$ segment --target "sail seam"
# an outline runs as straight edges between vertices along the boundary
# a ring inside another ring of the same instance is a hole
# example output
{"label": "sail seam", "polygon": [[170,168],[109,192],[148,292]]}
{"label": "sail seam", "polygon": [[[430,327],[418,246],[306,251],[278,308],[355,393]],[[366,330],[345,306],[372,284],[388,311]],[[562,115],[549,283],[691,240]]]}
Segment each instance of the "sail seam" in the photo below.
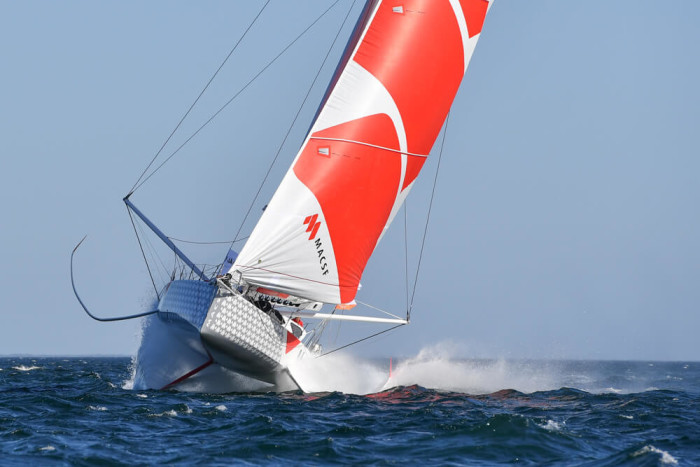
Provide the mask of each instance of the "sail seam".
{"label": "sail seam", "polygon": [[338,138],[323,137],[311,136],[309,139],[334,141],[358,144],[375,148],[392,152],[400,154],[404,154],[414,156],[426,158],[428,157],[428,155],[413,153],[377,145],[360,141]]}
{"label": "sail seam", "polygon": [[[270,273],[277,274],[297,279],[320,284],[333,286],[340,287],[340,284],[316,280],[282,272],[260,267],[251,266],[243,265],[234,265],[238,268],[249,270],[253,270],[262,271]],[[255,283],[255,281],[251,279],[250,283]],[[238,270],[242,273],[243,271]],[[269,287],[274,287],[273,285]],[[303,298],[307,297],[300,297]]]}

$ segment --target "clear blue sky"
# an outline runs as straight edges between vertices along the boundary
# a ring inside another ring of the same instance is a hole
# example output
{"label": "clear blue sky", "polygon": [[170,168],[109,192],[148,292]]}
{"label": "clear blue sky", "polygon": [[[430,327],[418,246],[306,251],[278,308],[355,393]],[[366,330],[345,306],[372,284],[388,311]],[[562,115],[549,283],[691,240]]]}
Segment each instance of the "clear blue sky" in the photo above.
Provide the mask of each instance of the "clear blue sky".
{"label": "clear blue sky", "polygon": [[[450,341],[462,356],[502,357],[700,360],[700,243],[698,134],[700,127],[700,3],[694,0],[542,1],[496,1],[451,115],[411,325],[361,349],[376,355],[412,355],[425,346]],[[76,261],[78,286],[91,309],[105,316],[137,312],[149,307],[153,292],[121,199],[264,2],[1,1],[0,23],[0,134],[2,226],[0,233],[2,256],[0,354],[131,354],[137,346],[138,323],[99,324],[85,316],[71,293],[69,273],[69,252],[86,232],[89,236]],[[293,48],[132,198],[172,237],[203,240],[231,239],[250,200],[295,113],[351,1],[341,0],[340,7]],[[182,134],[187,136],[299,32],[331,1],[273,2]],[[364,277],[360,299],[401,314],[405,306],[402,224],[398,222],[381,244]],[[327,66],[301,115],[255,211],[263,205],[293,158],[333,67]],[[432,156],[408,204],[412,269],[437,158]],[[218,262],[226,252],[219,250],[187,250],[200,261]]]}

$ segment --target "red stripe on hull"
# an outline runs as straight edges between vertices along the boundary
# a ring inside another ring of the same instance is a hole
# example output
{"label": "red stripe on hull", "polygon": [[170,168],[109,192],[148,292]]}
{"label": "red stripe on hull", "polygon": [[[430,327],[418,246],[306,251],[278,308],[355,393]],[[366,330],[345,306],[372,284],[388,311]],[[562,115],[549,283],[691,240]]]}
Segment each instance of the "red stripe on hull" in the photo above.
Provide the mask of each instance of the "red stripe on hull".
{"label": "red stripe on hull", "polygon": [[176,379],[170,383],[162,387],[161,390],[164,390],[174,386],[180,383],[193,376],[212,364],[214,361],[212,356],[209,356],[209,360],[202,365],[189,372],[182,376]]}

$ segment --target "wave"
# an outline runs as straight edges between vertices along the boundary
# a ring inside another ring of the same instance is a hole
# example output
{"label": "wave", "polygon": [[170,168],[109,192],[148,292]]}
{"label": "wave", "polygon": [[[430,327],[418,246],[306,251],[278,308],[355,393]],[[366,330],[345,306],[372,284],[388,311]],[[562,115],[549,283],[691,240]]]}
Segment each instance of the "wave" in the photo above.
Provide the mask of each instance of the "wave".
{"label": "wave", "polygon": [[679,462],[671,454],[667,452],[657,448],[652,445],[646,445],[635,452],[630,456],[634,458],[640,457],[651,454],[658,458],[659,462],[662,464],[666,464],[675,465]]}
{"label": "wave", "polygon": [[25,372],[37,370],[42,369],[42,367],[31,365],[33,366],[18,365],[20,366],[13,366],[12,369]]}

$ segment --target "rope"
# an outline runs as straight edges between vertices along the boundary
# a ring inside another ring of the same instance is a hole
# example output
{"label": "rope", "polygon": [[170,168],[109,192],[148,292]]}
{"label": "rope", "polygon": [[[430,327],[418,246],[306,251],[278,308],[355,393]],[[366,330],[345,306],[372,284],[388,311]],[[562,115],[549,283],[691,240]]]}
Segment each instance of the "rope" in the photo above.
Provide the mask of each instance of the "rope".
{"label": "rope", "polygon": [[397,319],[401,319],[400,317],[374,306],[356,299],[357,303],[372,309],[379,312]]}
{"label": "rope", "polygon": [[152,264],[155,264],[161,267],[153,269],[158,272],[160,276],[160,280],[162,281],[164,277],[169,277],[169,267],[167,267],[164,260],[160,256],[158,252],[153,243],[146,232],[143,225],[141,223],[137,223],[137,227],[139,228],[140,235],[145,246],[146,251],[150,254]]}
{"label": "rope", "polygon": [[[327,51],[325,56],[311,84],[308,89],[303,101],[297,112],[284,137],[255,195],[252,200],[235,236],[231,246],[238,240],[238,237],[253,207],[259,196],[262,189],[286,142],[302,110],[305,105],[312,90],[319,77],[322,70],[329,56],[331,51],[336,43],[341,31],[346,23],[350,13],[357,0],[353,0],[353,2],[345,17],[341,26],[338,30],[335,37]],[[340,0],[337,0],[332,4],[328,8],[288,46],[280,54],[284,53],[301,35],[305,34],[309,29],[332,9]],[[278,56],[273,61],[280,57]]]}
{"label": "rope", "polygon": [[179,239],[172,237],[168,237],[171,241],[175,241],[183,243],[194,244],[200,244],[204,245],[215,244],[231,244],[237,242],[239,242],[248,238],[249,237],[243,237],[237,240],[233,241],[233,242],[229,240],[225,241],[211,241],[207,242],[201,241],[189,241],[187,240]]}
{"label": "rope", "polygon": [[148,273],[154,288],[155,292],[157,296],[158,300],[160,300],[160,298],[153,276],[147,259],[145,253],[144,249],[133,218],[131,211],[127,205],[127,211],[131,221],[142,255],[147,268]]}
{"label": "rope", "polygon": [[449,112],[446,119],[442,137],[438,159],[431,196],[422,240],[413,288],[411,299],[407,312],[407,321],[410,321],[410,313],[411,313],[414,301],[422,258],[429,224],[430,216],[436,188],[444,144],[448,126],[450,113]]}
{"label": "rope", "polygon": [[187,117],[203,95],[228,60],[237,48],[243,39],[247,34],[270,2],[270,0],[267,0],[254,19],[230,51],[219,67],[211,77],[197,97],[185,113],[157,152],[131,188],[129,195],[141,186],[141,180],[161,153]]}
{"label": "rope", "polygon": [[[408,312],[410,304],[409,299],[409,282],[408,259],[408,245],[407,222],[407,199],[404,203],[404,232],[405,266],[405,280],[406,302],[406,308]],[[410,316],[407,311],[407,321]]]}
{"label": "rope", "polygon": [[274,63],[294,44],[309,30],[336,4],[341,0],[336,0],[328,9],[318,17],[300,34],[291,42],[271,61],[264,67],[236,93],[187,139],[142,181],[136,185],[132,192],[139,188],[153,176],[157,172],[202,130],[212,121],[263,73]]}
{"label": "rope", "polygon": [[370,339],[379,335],[393,330],[406,324],[399,324],[392,327],[355,341],[330,351],[322,354],[315,358],[319,358],[331,354],[335,352],[356,344],[366,340]]}

